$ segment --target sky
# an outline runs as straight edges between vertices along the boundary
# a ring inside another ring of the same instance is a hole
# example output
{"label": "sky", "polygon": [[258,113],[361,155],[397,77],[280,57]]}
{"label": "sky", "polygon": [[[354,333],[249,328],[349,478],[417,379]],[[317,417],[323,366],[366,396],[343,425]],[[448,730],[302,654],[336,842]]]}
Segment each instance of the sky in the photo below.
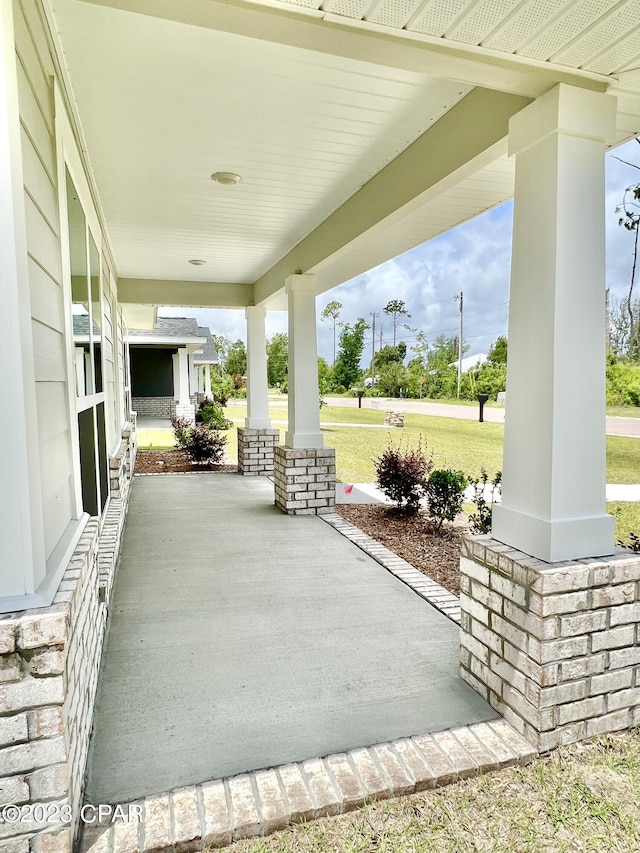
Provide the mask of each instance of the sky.
{"label": "sky", "polygon": [[[406,340],[409,358],[418,330],[423,331],[430,343],[440,334],[451,336],[458,334],[460,316],[455,294],[464,293],[464,340],[468,347],[468,354],[485,353],[498,336],[507,333],[513,202],[507,202],[385,263],[319,296],[317,300],[318,330],[318,353],[331,363],[333,355],[332,321],[319,321],[326,303],[335,300],[343,304],[340,320],[352,324],[361,316],[370,324],[372,312],[377,312],[376,350],[380,345],[379,331],[382,324],[382,345],[392,344],[392,321],[382,310],[393,299],[403,300],[411,318],[399,318],[411,328],[398,327],[397,340]],[[628,290],[631,270],[632,234],[619,226],[615,209],[622,199],[624,188],[640,181],[640,170],[619,162],[618,158],[640,165],[640,145],[633,140],[606,155],[606,199],[605,208],[607,260],[606,283],[613,300],[622,298]],[[246,342],[246,323],[243,310],[160,308],[160,316],[195,316],[201,325],[209,326],[214,334],[224,335],[233,341],[240,339]],[[267,336],[287,330],[287,312],[267,312]],[[366,334],[363,364],[370,362],[371,333]]]}

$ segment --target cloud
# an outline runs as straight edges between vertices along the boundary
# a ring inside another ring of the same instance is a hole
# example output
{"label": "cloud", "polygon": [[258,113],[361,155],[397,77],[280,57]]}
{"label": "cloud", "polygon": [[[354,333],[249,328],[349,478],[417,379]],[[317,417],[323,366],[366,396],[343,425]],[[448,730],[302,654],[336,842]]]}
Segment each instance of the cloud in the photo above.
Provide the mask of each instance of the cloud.
{"label": "cloud", "polygon": [[[507,331],[513,202],[507,202],[432,240],[321,295],[317,301],[319,354],[331,361],[333,345],[332,322],[319,320],[321,312],[328,302],[336,300],[343,304],[341,319],[351,324],[361,316],[371,325],[371,313],[376,311],[376,349],[379,345],[381,328],[383,346],[392,342],[392,321],[382,310],[392,298],[404,301],[411,317],[405,321],[411,328],[422,330],[431,342],[438,334],[456,335],[459,327],[459,309],[454,294],[464,292],[464,338],[471,354],[486,352],[493,341]],[[614,298],[624,297],[629,285],[633,234],[618,226],[615,210],[627,185],[640,182],[640,171],[619,162],[616,157],[640,164],[640,146],[634,140],[606,156],[606,192],[605,215],[607,255],[607,284]],[[160,313],[166,316],[195,316],[200,324],[210,326],[213,332],[230,338],[246,340],[246,328],[243,310],[173,309],[162,308]],[[267,334],[287,330],[287,312],[267,312]],[[399,326],[397,339],[406,341],[409,348],[415,341],[415,333]],[[369,363],[371,349],[371,328],[366,336],[363,363]]]}

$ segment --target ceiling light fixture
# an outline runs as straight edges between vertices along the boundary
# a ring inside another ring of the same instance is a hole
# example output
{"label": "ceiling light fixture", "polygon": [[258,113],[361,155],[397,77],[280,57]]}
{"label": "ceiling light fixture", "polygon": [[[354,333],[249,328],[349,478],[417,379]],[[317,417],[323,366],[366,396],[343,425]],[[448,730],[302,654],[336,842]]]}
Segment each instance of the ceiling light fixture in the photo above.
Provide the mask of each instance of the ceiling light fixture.
{"label": "ceiling light fixture", "polygon": [[206,261],[201,259],[191,259],[193,260],[189,260],[189,263],[193,265],[198,266],[206,264]]}
{"label": "ceiling light fixture", "polygon": [[229,185],[227,186],[235,185],[242,181],[242,177],[236,173],[228,172],[216,172],[211,175],[212,180],[222,185]]}

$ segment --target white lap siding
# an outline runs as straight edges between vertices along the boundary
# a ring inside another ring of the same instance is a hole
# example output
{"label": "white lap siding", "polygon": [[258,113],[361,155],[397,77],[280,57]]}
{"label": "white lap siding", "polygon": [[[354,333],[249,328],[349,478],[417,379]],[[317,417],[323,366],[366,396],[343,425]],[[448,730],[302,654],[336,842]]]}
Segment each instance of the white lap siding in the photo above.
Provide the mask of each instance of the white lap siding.
{"label": "white lap siding", "polygon": [[56,179],[52,65],[42,20],[35,0],[14,0],[14,14],[26,217],[33,341],[35,357],[36,389],[46,556],[50,555],[73,517],[74,507],[64,328],[64,304],[62,284],[60,230]]}

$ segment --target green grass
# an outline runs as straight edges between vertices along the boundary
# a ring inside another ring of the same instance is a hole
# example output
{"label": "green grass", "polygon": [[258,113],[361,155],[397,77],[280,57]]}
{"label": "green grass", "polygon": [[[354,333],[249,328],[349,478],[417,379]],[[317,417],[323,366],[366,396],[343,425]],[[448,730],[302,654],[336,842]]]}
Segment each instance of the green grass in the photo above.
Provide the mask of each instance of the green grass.
{"label": "green grass", "polygon": [[633,532],[640,535],[640,502],[607,502],[607,512],[615,517],[616,525],[616,541],[629,542],[629,533]]}
{"label": "green grass", "polygon": [[345,815],[294,826],[266,838],[237,842],[229,848],[230,853],[615,853],[636,853],[640,848],[640,734],[637,729],[621,735],[605,736],[591,742],[562,748],[524,768],[516,767],[413,796],[373,803]]}
{"label": "green grass", "polygon": [[478,475],[483,466],[492,474],[501,468],[503,425],[445,418],[406,414],[404,429],[375,429],[339,427],[324,427],[325,445],[336,448],[338,478],[346,482],[375,482],[374,459],[384,451],[390,439],[395,443],[401,441],[415,447],[421,436],[428,455],[433,454],[434,465],[438,468],[447,467],[459,469],[472,476]]}
{"label": "green grass", "polygon": [[611,416],[640,418],[640,407],[622,406],[611,406],[607,408],[607,414]]}
{"label": "green grass", "polygon": [[[374,459],[386,448],[390,435],[395,443],[401,439],[415,445],[421,435],[428,453],[433,453],[434,466],[459,469],[471,476],[477,476],[483,467],[491,474],[502,468],[503,425],[490,423],[413,414],[405,414],[405,429],[376,429],[324,426],[323,432],[327,446],[336,448],[338,478],[346,482],[373,482],[375,478]],[[607,436],[607,483],[640,483],[640,440],[618,436]],[[320,411],[321,424],[332,423],[383,424],[384,411],[358,408],[324,407]],[[173,447],[171,432],[165,429],[146,429],[140,431],[139,442],[140,449]],[[241,419],[246,418],[246,407],[228,406],[225,410],[227,417]],[[270,417],[275,421],[287,421],[286,407],[270,406]],[[234,430],[229,430],[228,453],[235,452],[236,437]]]}

